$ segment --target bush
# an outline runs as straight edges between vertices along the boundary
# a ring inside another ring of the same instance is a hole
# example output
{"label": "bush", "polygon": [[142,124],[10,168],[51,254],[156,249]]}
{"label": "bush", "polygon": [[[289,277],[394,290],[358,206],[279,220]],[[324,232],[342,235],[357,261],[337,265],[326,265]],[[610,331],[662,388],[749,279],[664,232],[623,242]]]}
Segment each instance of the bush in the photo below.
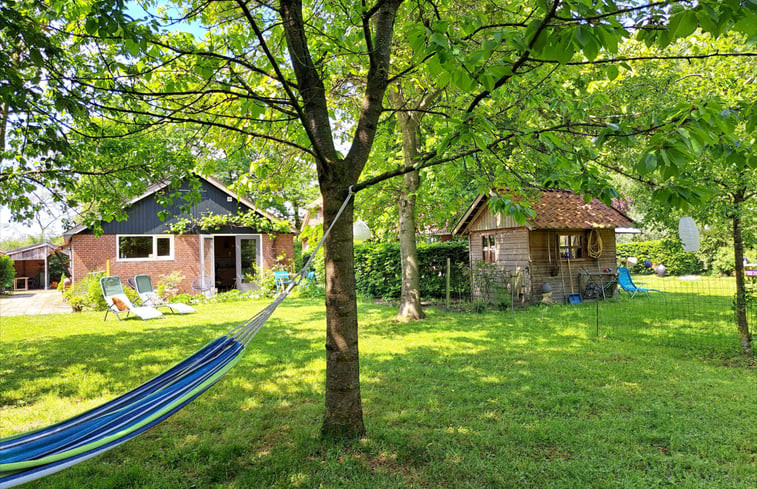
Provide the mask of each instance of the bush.
{"label": "bush", "polygon": [[0,293],[6,293],[13,290],[15,275],[15,270],[12,259],[7,256],[3,255],[0,258]]}
{"label": "bush", "polygon": [[[107,307],[100,285],[100,278],[105,277],[105,272],[92,272],[88,274],[71,287],[64,291],[64,298],[75,311],[80,311],[85,309],[100,310],[104,311]],[[133,302],[137,299],[136,292],[129,288],[126,288],[125,292],[128,298]]]}
{"label": "bush", "polygon": [[[722,247],[717,249],[713,255],[710,266],[711,266],[711,270],[714,274],[731,275],[735,272],[735,264],[733,247]],[[744,249],[744,257],[752,262],[757,261],[757,248]]]}
{"label": "bush", "polygon": [[654,264],[664,264],[669,275],[678,275],[699,274],[705,271],[704,264],[697,254],[683,251],[680,241],[676,239],[666,239],[660,240],[628,243],[617,245],[617,259],[624,264],[627,257],[634,256],[638,258],[638,263],[630,269],[632,273],[653,273],[652,269],[645,267],[644,263],[647,259]]}
{"label": "bush", "polygon": [[[372,297],[397,298],[401,295],[401,269],[399,245],[382,243],[376,244],[371,243],[355,246],[355,257],[356,288],[358,293]],[[452,268],[451,284],[457,289],[467,290],[469,286],[464,270],[468,262],[468,243],[464,241],[452,241],[443,243],[421,244],[417,249],[420,274],[420,293],[423,298],[444,298],[446,293],[446,270],[447,258],[451,258]]]}

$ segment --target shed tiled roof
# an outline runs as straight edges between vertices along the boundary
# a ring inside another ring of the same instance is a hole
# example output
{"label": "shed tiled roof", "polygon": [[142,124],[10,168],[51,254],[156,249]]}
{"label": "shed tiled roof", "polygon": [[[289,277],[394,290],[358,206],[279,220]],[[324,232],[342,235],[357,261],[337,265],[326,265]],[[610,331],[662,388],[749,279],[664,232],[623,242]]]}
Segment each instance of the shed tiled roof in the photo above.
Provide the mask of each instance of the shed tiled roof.
{"label": "shed tiled roof", "polygon": [[[586,203],[582,196],[566,190],[550,190],[539,190],[538,195],[531,202],[531,208],[536,214],[535,218],[526,224],[531,229],[598,229],[628,228],[635,226],[633,221],[621,211],[605,204],[595,198]],[[477,197],[454,228],[453,235],[466,234],[470,225],[475,221],[480,212],[488,203],[489,195],[482,194]]]}
{"label": "shed tiled roof", "polygon": [[585,202],[582,196],[569,191],[555,190],[542,191],[540,198],[531,204],[536,216],[530,224],[535,229],[581,229],[630,227],[634,225],[633,221],[620,211],[603,203],[596,198],[592,198],[589,202]]}

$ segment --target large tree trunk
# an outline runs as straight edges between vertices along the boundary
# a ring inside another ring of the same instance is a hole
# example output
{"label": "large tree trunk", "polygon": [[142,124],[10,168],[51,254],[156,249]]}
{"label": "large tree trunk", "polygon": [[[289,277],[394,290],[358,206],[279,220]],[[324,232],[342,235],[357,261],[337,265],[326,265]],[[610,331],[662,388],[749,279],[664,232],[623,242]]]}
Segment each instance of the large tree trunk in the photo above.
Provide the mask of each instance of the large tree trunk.
{"label": "large tree trunk", "polygon": [[[353,221],[353,204],[351,200],[325,240],[326,308],[327,331],[326,338],[326,355],[327,361],[326,380],[325,414],[322,426],[322,434],[329,437],[352,438],[365,434],[362,412],[359,375],[358,326],[355,287],[352,225]],[[328,229],[347,195],[347,187],[329,188],[323,187],[324,229]]]}
{"label": "large tree trunk", "polygon": [[744,259],[744,247],[742,235],[741,216],[741,208],[745,200],[745,189],[739,189],[734,196],[735,210],[732,219],[732,226],[734,250],[736,282],[736,290],[735,307],[737,326],[743,353],[748,356],[752,356],[751,336],[749,330],[747,315],[747,304],[743,257]]}
{"label": "large tree trunk", "polygon": [[[376,131],[388,82],[392,38],[396,13],[402,0],[384,0],[371,9],[363,24],[368,61],[368,69],[363,97],[349,152],[345,158],[340,158],[335,148],[323,75],[313,60],[309,49],[301,0],[280,0],[280,11],[292,68],[296,76],[299,99],[292,96],[292,104],[299,116],[313,148],[324,207],[324,229],[328,229],[349,192],[349,187],[357,182],[369,157]],[[357,306],[356,302],[352,234],[353,206],[351,201],[325,240],[326,310],[327,329],[326,342],[326,381],[325,412],[322,428],[323,436],[352,438],[365,433],[362,415],[359,374]]]}

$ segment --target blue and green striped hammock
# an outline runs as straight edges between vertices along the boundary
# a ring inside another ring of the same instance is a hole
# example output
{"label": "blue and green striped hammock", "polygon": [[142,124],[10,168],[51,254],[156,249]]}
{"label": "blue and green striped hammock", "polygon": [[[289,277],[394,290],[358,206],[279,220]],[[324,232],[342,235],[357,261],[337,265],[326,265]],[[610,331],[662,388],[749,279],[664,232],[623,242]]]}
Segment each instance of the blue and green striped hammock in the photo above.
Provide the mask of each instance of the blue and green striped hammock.
{"label": "blue and green striped hammock", "polygon": [[100,406],[72,418],[42,429],[6,438],[0,440],[0,489],[12,487],[59,471],[104,452],[125,442],[154,426],[173,414],[204,392],[224,376],[240,358],[245,347],[297,283],[293,283],[270,304],[248,321],[207,345],[188,358],[156,377],[135,389]]}

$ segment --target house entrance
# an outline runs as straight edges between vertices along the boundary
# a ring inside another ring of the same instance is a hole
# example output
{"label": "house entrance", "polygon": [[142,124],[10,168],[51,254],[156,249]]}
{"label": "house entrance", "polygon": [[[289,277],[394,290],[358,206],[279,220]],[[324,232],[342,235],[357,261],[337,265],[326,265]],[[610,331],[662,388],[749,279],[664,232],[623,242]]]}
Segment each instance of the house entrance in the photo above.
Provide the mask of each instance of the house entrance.
{"label": "house entrance", "polygon": [[214,267],[215,285],[219,293],[236,288],[244,291],[257,288],[257,283],[260,276],[260,266],[262,262],[262,252],[260,235],[215,235],[214,240]]}

